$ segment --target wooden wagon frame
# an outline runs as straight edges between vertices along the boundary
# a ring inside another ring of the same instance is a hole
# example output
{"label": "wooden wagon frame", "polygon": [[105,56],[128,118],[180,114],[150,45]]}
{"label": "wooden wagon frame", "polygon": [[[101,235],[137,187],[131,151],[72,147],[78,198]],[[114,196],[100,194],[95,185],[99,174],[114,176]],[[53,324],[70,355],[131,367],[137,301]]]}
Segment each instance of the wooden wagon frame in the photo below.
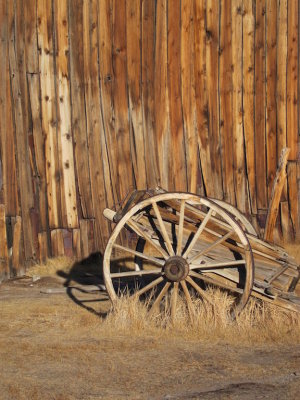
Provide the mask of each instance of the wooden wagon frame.
{"label": "wooden wagon frame", "polygon": [[236,300],[234,306],[236,312],[241,311],[249,299],[250,295],[290,310],[300,312],[300,298],[295,295],[294,291],[300,277],[300,266],[282,248],[260,239],[251,223],[234,207],[222,201],[184,192],[169,193],[158,187],[154,190],[134,191],[124,206],[118,212],[108,209],[103,210],[105,217],[116,224],[106,246],[103,263],[103,275],[108,294],[113,303],[126,290],[142,299],[150,293],[152,301],[148,302],[151,313],[159,311],[166,298],[170,299],[169,304],[170,314],[175,317],[178,294],[181,293],[191,314],[193,307],[190,293],[210,301],[205,288],[215,286],[234,293]]}

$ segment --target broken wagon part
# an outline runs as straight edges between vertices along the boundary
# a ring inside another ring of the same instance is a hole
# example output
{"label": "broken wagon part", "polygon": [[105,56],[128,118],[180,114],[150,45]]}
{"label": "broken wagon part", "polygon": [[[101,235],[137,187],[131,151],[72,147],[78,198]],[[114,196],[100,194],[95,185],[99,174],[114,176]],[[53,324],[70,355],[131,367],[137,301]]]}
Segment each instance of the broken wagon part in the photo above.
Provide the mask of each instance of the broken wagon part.
{"label": "broken wagon part", "polygon": [[280,247],[258,238],[255,230],[245,216],[232,206],[219,200],[215,200],[190,193],[170,193],[158,188],[154,190],[134,191],[123,208],[117,212],[109,209],[104,209],[104,216],[112,222],[118,221],[108,241],[104,255],[103,266],[103,273],[106,289],[113,304],[125,291],[142,299],[149,294],[147,303],[151,313],[159,311],[160,307],[168,307],[172,318],[175,317],[178,293],[181,293],[191,317],[194,313],[192,296],[209,301],[206,289],[211,286],[222,288],[235,294],[234,311],[238,312],[242,310],[251,295],[289,310],[300,312],[300,298],[294,295],[294,291],[300,276],[299,264]]}
{"label": "broken wagon part", "polygon": [[287,176],[286,172],[286,168],[290,151],[290,148],[283,148],[281,154],[279,164],[274,181],[272,189],[270,204],[268,211],[265,229],[264,236],[264,240],[271,241],[273,240],[273,234],[278,213],[280,200],[285,181]]}
{"label": "broken wagon part", "polygon": [[181,293],[191,316],[194,312],[191,298],[195,296],[210,301],[206,289],[212,285],[234,293],[236,297],[234,308],[236,313],[242,310],[251,295],[289,310],[300,312],[300,298],[294,295],[294,291],[299,281],[300,273],[299,264],[280,247],[259,239],[253,227],[243,214],[227,203],[189,193],[170,193],[158,188],[154,190],[134,191],[122,209],[117,212],[109,209],[104,209],[104,216],[112,222],[118,221],[108,241],[104,255],[103,266],[103,273],[106,289],[113,303],[126,291],[142,299],[148,294],[151,300],[147,302],[151,313],[168,304],[172,318],[175,317],[178,293]]}

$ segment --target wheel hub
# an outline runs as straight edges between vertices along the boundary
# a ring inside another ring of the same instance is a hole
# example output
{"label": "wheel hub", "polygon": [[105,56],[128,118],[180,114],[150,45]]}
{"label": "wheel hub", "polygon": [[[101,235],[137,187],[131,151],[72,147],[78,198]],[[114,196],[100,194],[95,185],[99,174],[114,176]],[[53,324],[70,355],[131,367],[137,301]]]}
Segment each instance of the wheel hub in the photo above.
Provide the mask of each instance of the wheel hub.
{"label": "wheel hub", "polygon": [[164,273],[166,277],[169,281],[178,282],[184,279],[185,279],[189,272],[189,266],[186,260],[183,258],[179,256],[174,256],[169,258],[166,262],[164,266]]}

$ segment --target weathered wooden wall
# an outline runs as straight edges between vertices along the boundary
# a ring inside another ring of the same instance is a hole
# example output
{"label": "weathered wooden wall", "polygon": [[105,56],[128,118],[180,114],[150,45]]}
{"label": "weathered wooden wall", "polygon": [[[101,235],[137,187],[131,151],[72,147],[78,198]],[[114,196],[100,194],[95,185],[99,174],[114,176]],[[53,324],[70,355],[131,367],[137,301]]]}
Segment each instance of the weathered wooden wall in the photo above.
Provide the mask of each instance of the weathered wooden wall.
{"label": "weathered wooden wall", "polygon": [[[281,149],[288,145],[291,149],[288,165],[288,179],[283,191],[279,220],[284,237],[291,239],[298,235],[299,182],[299,0],[293,0],[7,0],[0,1],[0,61],[1,69],[0,92],[0,201],[3,205],[0,215],[0,276],[23,273],[25,265],[36,259],[63,254],[83,257],[96,250],[103,250],[111,229],[102,216],[103,207],[117,207],[129,190],[160,185],[166,189],[196,192],[228,201],[250,216],[257,226],[263,227],[277,165]],[[14,251],[14,265],[9,266],[9,247]]]}

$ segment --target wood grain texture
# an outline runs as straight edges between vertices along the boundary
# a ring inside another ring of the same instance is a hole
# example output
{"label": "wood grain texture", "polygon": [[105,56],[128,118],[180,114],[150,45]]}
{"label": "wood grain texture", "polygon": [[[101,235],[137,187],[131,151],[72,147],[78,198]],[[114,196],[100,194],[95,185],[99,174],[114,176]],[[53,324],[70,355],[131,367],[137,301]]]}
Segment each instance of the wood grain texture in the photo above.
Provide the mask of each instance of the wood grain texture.
{"label": "wood grain texture", "polygon": [[249,206],[248,191],[246,173],[245,167],[246,167],[244,147],[243,122],[243,88],[242,57],[242,40],[243,36],[242,31],[242,1],[238,0],[233,0],[231,9],[232,13],[232,21],[235,21],[232,25],[232,66],[233,70],[232,75],[232,81],[233,85],[232,92],[232,105],[233,127],[233,150],[234,178],[237,208],[244,213],[249,214],[250,207]]}
{"label": "wood grain texture", "polygon": [[84,69],[83,34],[83,0],[72,0],[72,7],[69,3],[69,31],[70,53],[70,71],[71,93],[71,107],[72,129],[74,145],[74,152],[76,175],[77,191],[80,208],[79,206],[78,214],[86,218],[92,217],[94,213],[93,210],[89,165],[88,146],[86,122],[84,117],[85,113]]}
{"label": "wood grain texture", "polygon": [[114,78],[113,94],[114,108],[119,111],[115,115],[115,125],[117,152],[117,182],[120,188],[120,195],[123,199],[134,186],[134,182],[132,168],[130,146],[130,137],[128,115],[127,71],[126,60],[126,19],[124,19],[126,12],[125,2],[113,2],[113,55],[112,53],[113,68],[115,73]]}
{"label": "wood grain texture", "polygon": [[218,47],[219,39],[219,1],[215,0],[206,0],[206,68],[207,74],[206,78],[208,102],[208,111],[209,119],[208,123],[211,158],[211,168],[213,176],[213,183],[214,197],[221,199],[223,198],[223,187],[221,177],[221,157],[219,139],[219,98],[218,94],[219,86],[219,64],[218,57],[219,51]]}
{"label": "wood grain texture", "polygon": [[185,142],[186,158],[187,190],[190,192],[196,193],[198,184],[197,179],[199,172],[198,147],[196,112],[196,106],[194,62],[195,56],[194,31],[194,0],[188,0],[181,3],[181,30],[180,34],[181,48],[181,92],[184,134]]}
{"label": "wood grain texture", "polygon": [[140,89],[141,75],[141,53],[136,49],[140,48],[141,33],[141,2],[137,0],[126,2],[126,13],[127,27],[126,31],[127,57],[127,70],[128,92],[130,118],[131,144],[131,152],[136,186],[138,189],[142,189],[147,186],[146,171],[146,163],[145,146],[143,122],[142,102]]}
{"label": "wood grain texture", "polygon": [[297,160],[297,155],[298,149],[297,144],[299,140],[298,123],[298,104],[299,90],[298,63],[299,57],[298,53],[299,45],[299,1],[288,0],[288,20],[287,43],[287,145],[291,150],[289,157],[290,160],[295,161]]}
{"label": "wood grain texture", "polygon": [[233,84],[232,81],[232,25],[233,23],[231,15],[231,0],[227,7],[221,4],[220,15],[220,54],[219,58],[220,78],[219,86],[220,106],[220,138],[222,158],[222,176],[224,187],[224,200],[233,205],[236,204],[235,194],[233,162],[232,156],[233,152],[233,128],[232,97]]}
{"label": "wood grain texture", "polygon": [[273,183],[275,176],[277,164],[276,131],[276,62],[277,40],[277,5],[275,1],[267,0],[266,5],[266,135],[267,157],[267,176],[268,198],[270,199]]}
{"label": "wood grain texture", "polygon": [[[103,251],[112,229],[101,214],[105,207],[118,209],[126,195],[134,189],[155,188],[158,184],[168,190],[186,190],[225,200],[247,214],[262,234],[272,194],[271,190],[281,150],[288,145],[291,149],[288,165],[288,178],[284,184],[280,201],[281,224],[275,224],[276,237],[280,238],[282,228],[285,239],[299,237],[299,186],[298,137],[300,122],[299,115],[299,1],[285,0],[231,0],[224,2],[217,0],[126,0],[3,0],[0,5],[0,60],[4,79],[0,80],[0,202],[4,204],[6,216],[12,221],[21,215],[20,265],[39,258],[39,247],[46,248],[51,242],[51,231],[61,230],[64,244],[64,251],[79,257],[95,250]],[[87,243],[82,254],[83,239]]]}
{"label": "wood grain texture", "polygon": [[[19,216],[17,216],[15,222],[13,229],[13,236],[12,257],[12,272],[13,276],[18,276],[24,272],[23,267],[20,262],[20,248],[21,244],[22,222],[22,218]],[[22,271],[19,270],[22,269]]]}
{"label": "wood grain texture", "polygon": [[154,99],[155,127],[155,131],[156,137],[158,158],[159,176],[159,183],[163,188],[168,189],[169,187],[169,162],[170,158],[169,154],[170,138],[170,131],[168,95],[167,70],[167,0],[158,0],[156,7],[156,31],[155,54],[155,76]]}
{"label": "wood grain texture", "polygon": [[56,96],[55,89],[54,60],[53,28],[52,13],[52,2],[49,0],[43,0],[38,2],[38,35],[39,57],[39,62],[41,86],[42,127],[45,137],[45,156],[46,174],[49,224],[51,228],[56,228],[61,225],[62,218],[60,184],[60,177],[58,151],[57,128]]}
{"label": "wood grain texture", "polygon": [[0,281],[7,279],[10,277],[9,261],[8,254],[7,236],[6,229],[6,222],[5,205],[1,204],[0,205],[0,235],[1,239],[0,244]]}
{"label": "wood grain texture", "polygon": [[213,185],[213,174],[211,166],[212,161],[211,158],[209,136],[209,130],[208,126],[209,122],[208,99],[207,89],[206,58],[206,9],[205,0],[195,1],[195,26],[194,30],[195,50],[195,62],[196,106],[197,112],[198,138],[198,142],[203,178],[205,189],[205,193],[210,197],[216,197]]}
{"label": "wood grain texture", "polygon": [[260,209],[267,209],[266,171],[266,158],[265,119],[265,52],[265,5],[261,2],[256,2],[256,20],[255,43],[255,148],[256,180],[257,202],[257,207]]}
{"label": "wood grain texture", "polygon": [[28,97],[25,72],[24,43],[15,39],[19,35],[24,36],[24,27],[20,10],[21,5],[19,4],[14,14],[13,3],[10,3],[9,14],[9,18],[14,18],[16,22],[15,25],[10,25],[9,38],[10,38],[9,49],[10,81],[12,93],[12,102],[13,110],[14,130],[15,150],[17,161],[16,165],[17,169],[17,179],[20,198],[20,202],[22,211],[24,249],[26,262],[32,260],[35,256],[35,252],[33,244],[33,233],[30,216],[30,211],[34,205],[33,190],[31,178],[31,169],[29,155],[28,131],[29,127],[27,104]]}
{"label": "wood grain texture", "polygon": [[182,106],[180,92],[181,92],[180,75],[180,47],[180,22],[181,18],[180,13],[180,0],[173,0],[172,2],[168,2],[168,30],[167,43],[168,65],[167,69],[168,77],[169,111],[170,109],[170,128],[171,150],[173,155],[172,160],[172,173],[169,180],[169,189],[174,190],[187,191],[186,172],[185,147],[183,132],[183,123]]}
{"label": "wood grain texture", "polygon": [[247,176],[248,180],[249,194],[251,206],[251,212],[255,215],[257,212],[256,185],[255,158],[255,147],[254,104],[255,94],[254,90],[255,56],[254,47],[255,25],[255,19],[254,4],[253,0],[245,0],[243,6],[243,105],[244,109],[243,116],[244,131],[246,154]]}
{"label": "wood grain texture", "polygon": [[15,147],[13,131],[14,131],[13,122],[12,97],[10,78],[9,53],[8,26],[13,20],[13,16],[8,14],[9,9],[6,2],[2,1],[0,7],[0,54],[2,66],[2,73],[5,78],[0,80],[0,146],[2,166],[2,171],[3,199],[6,209],[7,215],[11,216],[16,215],[19,211],[18,182],[17,184],[16,166]]}
{"label": "wood grain texture", "polygon": [[[281,150],[287,146],[287,100],[286,96],[287,84],[287,0],[277,0],[277,12],[278,16],[277,23],[277,84],[276,90],[277,94],[277,159],[279,159]],[[287,198],[287,185],[284,185],[282,197],[285,201]]]}
{"label": "wood grain texture", "polygon": [[[108,238],[110,233],[108,225],[103,216],[101,210],[106,207],[106,194],[104,176],[104,164],[106,147],[102,146],[103,128],[103,123],[101,111],[100,96],[98,60],[98,34],[97,29],[98,25],[97,2],[93,0],[91,1],[84,1],[83,5],[84,59],[85,85],[86,113],[86,119],[88,136],[89,162],[94,215],[97,221],[96,228],[95,242],[97,250],[101,248],[101,243],[105,242]],[[95,27],[90,30],[90,26]]]}
{"label": "wood grain texture", "polygon": [[273,183],[272,192],[270,199],[270,204],[269,206],[267,218],[264,235],[264,239],[268,241],[273,241],[274,230],[279,209],[279,205],[282,192],[286,179],[287,175],[286,170],[288,157],[290,152],[290,148],[284,148],[282,151],[279,163]]}
{"label": "wood grain texture", "polygon": [[[155,12],[156,2],[143,0],[141,3],[141,31],[140,35],[141,57],[141,84],[142,106],[145,155],[145,162],[147,182],[147,187],[155,187],[159,183],[158,172],[157,152],[155,132],[155,118],[154,103],[155,71],[155,64],[154,59],[156,40],[155,31]],[[138,21],[134,22],[138,25]]]}
{"label": "wood grain texture", "polygon": [[71,125],[71,111],[70,88],[70,82],[68,64],[69,45],[68,34],[68,13],[67,2],[63,2],[58,0],[54,0],[54,11],[56,18],[55,24],[56,28],[56,87],[58,120],[57,125],[58,144],[59,156],[60,184],[62,215],[62,225],[72,229],[78,227],[77,203],[75,178],[74,155],[72,130]]}

